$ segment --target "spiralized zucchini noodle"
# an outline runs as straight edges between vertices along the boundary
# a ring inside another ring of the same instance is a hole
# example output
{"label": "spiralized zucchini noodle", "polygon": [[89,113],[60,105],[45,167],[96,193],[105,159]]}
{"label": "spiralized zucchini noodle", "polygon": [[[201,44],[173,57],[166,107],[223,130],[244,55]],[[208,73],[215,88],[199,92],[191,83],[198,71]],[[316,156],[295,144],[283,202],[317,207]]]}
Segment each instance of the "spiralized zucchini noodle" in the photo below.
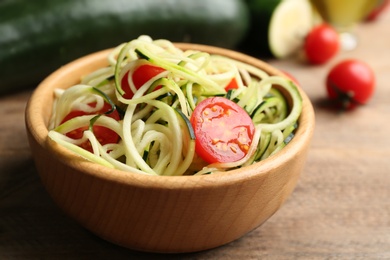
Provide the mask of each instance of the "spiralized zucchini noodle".
{"label": "spiralized zucchini noodle", "polygon": [[[54,141],[93,162],[124,171],[144,174],[169,176],[176,175],[192,175],[209,174],[243,167],[265,159],[279,151],[293,138],[301,111],[301,97],[294,83],[286,77],[269,75],[259,68],[222,56],[194,50],[181,50],[170,41],[161,39],[155,40],[145,35],[118,46],[107,57],[109,65],[84,76],[78,84],[66,89],[56,89],[54,93],[55,97],[49,128],[49,137]],[[221,96],[233,101],[243,108],[253,120],[255,127],[255,132],[248,152],[245,157],[235,162],[208,164],[195,153],[195,136],[189,119],[197,104],[210,96]],[[141,64],[152,64],[165,70],[153,77],[137,89],[130,76]],[[104,126],[119,135],[119,141],[115,143],[101,144],[94,133],[93,126]],[[85,126],[89,126],[78,139],[71,138],[66,134]],[[127,81],[134,94],[132,98],[124,98],[123,80]],[[62,122],[71,111],[84,111],[84,114]],[[237,81],[238,88],[229,90],[224,90],[233,77]],[[106,102],[113,108],[107,113],[99,113]],[[108,115],[115,109],[120,115],[120,120],[116,120]],[[91,152],[79,146],[86,141],[90,141]],[[290,103],[285,97],[289,95]]]}

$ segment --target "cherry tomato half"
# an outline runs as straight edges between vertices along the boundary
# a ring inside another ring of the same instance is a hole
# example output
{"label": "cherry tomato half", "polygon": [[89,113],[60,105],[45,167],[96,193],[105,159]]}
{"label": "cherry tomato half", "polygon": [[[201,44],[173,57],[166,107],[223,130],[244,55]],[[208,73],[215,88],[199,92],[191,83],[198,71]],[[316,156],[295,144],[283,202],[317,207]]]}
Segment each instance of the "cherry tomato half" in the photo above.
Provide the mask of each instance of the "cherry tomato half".
{"label": "cherry tomato half", "polygon": [[313,64],[322,64],[326,62],[336,55],[340,48],[340,41],[338,33],[330,26],[326,24],[321,24],[314,27],[305,38],[304,47],[305,54],[308,61]]}
{"label": "cherry tomato half", "polygon": [[328,95],[331,100],[335,101],[337,106],[340,106],[344,109],[351,109],[359,105],[366,104],[373,94],[375,86],[375,75],[372,69],[365,63],[359,60],[349,59],[341,62],[332,68],[327,76],[326,87]]}
{"label": "cherry tomato half", "polygon": [[[149,80],[160,73],[166,71],[163,68],[152,65],[146,64],[147,65],[142,65],[137,68],[132,75],[132,80],[137,90]],[[134,94],[130,88],[128,81],[128,76],[129,72],[127,72],[122,79],[121,84],[122,88],[125,93],[124,93],[123,97],[127,99],[131,99],[132,98]]]}
{"label": "cherry tomato half", "polygon": [[[98,141],[103,145],[110,143],[116,143],[119,141],[119,137],[117,133],[108,128],[102,126],[94,125],[92,129]],[[97,114],[102,114],[106,113],[111,110],[111,104],[105,103],[101,110],[93,113],[87,113],[83,111],[77,110],[72,111],[62,120],[61,124],[71,119],[79,116]],[[81,127],[65,134],[72,139],[79,139],[83,136],[83,132],[89,128],[89,126]],[[92,146],[90,142],[86,141],[79,146],[91,152],[92,152]],[[120,119],[119,113],[115,109],[114,111],[106,115],[116,120]],[[94,107],[96,106],[96,101],[88,104],[89,106]]]}
{"label": "cherry tomato half", "polygon": [[204,160],[209,163],[222,162],[234,162],[240,160],[247,154],[253,138],[254,132],[254,124],[246,111],[234,102],[222,97],[211,97],[202,101],[196,106],[190,119],[192,125],[194,129],[196,140],[196,153]]}

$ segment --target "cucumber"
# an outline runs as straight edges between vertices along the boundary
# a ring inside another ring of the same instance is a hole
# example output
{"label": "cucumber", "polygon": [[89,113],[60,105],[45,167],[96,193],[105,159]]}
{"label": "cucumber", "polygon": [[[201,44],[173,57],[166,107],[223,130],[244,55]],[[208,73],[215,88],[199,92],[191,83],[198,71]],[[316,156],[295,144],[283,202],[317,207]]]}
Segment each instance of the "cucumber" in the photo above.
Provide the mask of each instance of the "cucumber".
{"label": "cucumber", "polygon": [[[261,104],[256,107],[251,115],[251,117],[254,123],[257,124],[265,122],[272,122],[277,119],[285,117],[285,116],[287,112],[287,105],[285,101],[281,99],[275,97],[271,97],[264,100]],[[270,110],[271,115],[268,115],[265,111],[266,109]]]}
{"label": "cucumber", "polygon": [[194,130],[190,121],[183,113],[181,110],[175,108],[175,110],[179,116],[179,117],[181,120],[181,125],[182,129],[186,129],[189,137],[191,140],[195,140],[196,139]]}
{"label": "cucumber", "polygon": [[251,15],[251,21],[250,32],[243,45],[250,49],[250,51],[257,55],[270,56],[278,58],[285,58],[295,53],[302,45],[305,37],[313,25],[313,10],[308,0],[247,0]]}
{"label": "cucumber", "polygon": [[259,161],[264,154],[270,144],[271,140],[271,133],[262,133],[261,135],[259,147],[257,150],[256,154],[254,158],[255,161]]}
{"label": "cucumber", "polygon": [[[207,92],[204,87],[202,94],[205,95],[215,96],[216,95],[225,95],[225,89],[213,81],[209,79],[200,76],[194,72],[179,65],[181,64],[174,64],[158,57],[158,56],[144,48],[142,49],[139,48],[135,50],[139,57],[147,60],[150,62],[155,64],[167,70],[174,72],[175,74],[183,76],[183,78],[187,78],[194,82],[201,84],[199,85],[207,86]],[[119,81],[115,83],[119,86]],[[118,68],[118,62],[116,70],[120,69]],[[119,58],[121,58],[121,54],[119,54]],[[125,50],[125,48],[121,51]]]}
{"label": "cucumber", "polygon": [[72,60],[87,54],[104,49],[113,47],[136,38],[142,34],[149,35],[155,39],[167,39],[174,42],[188,42],[212,45],[227,48],[233,48],[239,44],[249,29],[249,10],[244,0],[198,0],[194,1],[176,0],[134,0],[130,1],[114,0],[2,0],[0,6],[0,95],[28,87],[32,87],[53,71]]}

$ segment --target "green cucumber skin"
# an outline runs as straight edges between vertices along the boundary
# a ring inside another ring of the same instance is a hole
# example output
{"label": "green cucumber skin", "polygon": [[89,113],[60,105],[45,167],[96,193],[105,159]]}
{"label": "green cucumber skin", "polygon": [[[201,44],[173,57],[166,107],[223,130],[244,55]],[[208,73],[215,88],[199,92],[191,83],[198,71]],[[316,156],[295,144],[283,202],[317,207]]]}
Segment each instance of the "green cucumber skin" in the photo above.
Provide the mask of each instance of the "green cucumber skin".
{"label": "green cucumber skin", "polygon": [[127,42],[143,34],[148,35],[155,39],[166,39],[176,42],[188,42],[212,45],[227,48],[233,48],[241,42],[249,29],[249,10],[244,0],[136,0],[127,1],[123,0],[4,0],[0,2],[0,95],[34,86],[59,67],[75,59],[87,54],[104,49],[114,47],[123,42]]}
{"label": "green cucumber skin", "polygon": [[254,56],[265,58],[272,58],[273,56],[270,48],[268,39],[269,29],[270,22],[274,11],[282,0],[246,0],[247,4],[250,11],[250,28],[247,34],[247,37],[243,40],[240,48],[246,49],[248,53]]}

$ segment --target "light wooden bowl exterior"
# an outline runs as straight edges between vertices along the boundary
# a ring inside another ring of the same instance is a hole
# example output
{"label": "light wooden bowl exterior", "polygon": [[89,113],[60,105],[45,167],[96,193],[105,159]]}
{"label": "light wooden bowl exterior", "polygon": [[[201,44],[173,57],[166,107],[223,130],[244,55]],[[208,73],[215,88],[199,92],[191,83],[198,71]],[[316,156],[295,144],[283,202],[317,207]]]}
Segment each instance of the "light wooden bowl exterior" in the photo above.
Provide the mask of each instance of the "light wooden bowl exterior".
{"label": "light wooden bowl exterior", "polygon": [[[294,189],[305,162],[314,128],[314,114],[312,106],[306,95],[302,91],[303,103],[303,110],[295,138],[281,151],[276,155],[263,161],[241,169],[219,174],[200,176],[158,177],[118,171],[92,163],[76,155],[47,138],[48,132],[47,128],[53,101],[53,89],[58,88],[66,88],[79,82],[82,76],[96,69],[107,65],[106,56],[110,50],[106,50],[79,59],[59,69],[42,82],[33,94],[26,109],[26,126],[30,144],[38,172],[48,192],[63,211],[93,233],[111,242],[136,250],[154,252],[193,252],[217,247],[237,239],[262,224],[277,211]],[[204,50],[210,53],[222,54],[261,68],[272,74],[280,74],[280,72],[261,61],[236,52],[213,47],[188,44],[177,44],[179,48]]]}

